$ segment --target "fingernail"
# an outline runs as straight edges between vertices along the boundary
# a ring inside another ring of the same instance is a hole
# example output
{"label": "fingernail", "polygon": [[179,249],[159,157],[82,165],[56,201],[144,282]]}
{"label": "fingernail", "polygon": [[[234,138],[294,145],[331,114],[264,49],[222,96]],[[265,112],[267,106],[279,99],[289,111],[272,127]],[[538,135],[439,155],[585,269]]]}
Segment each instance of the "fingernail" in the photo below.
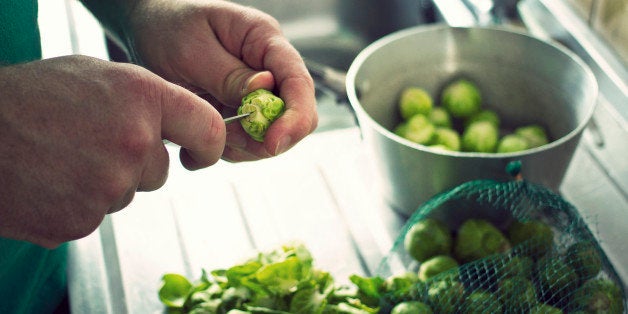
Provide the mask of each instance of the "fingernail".
{"label": "fingernail", "polygon": [[277,145],[275,149],[274,155],[278,155],[283,153],[289,149],[292,144],[291,138],[290,136],[287,136],[283,137],[279,140]]}
{"label": "fingernail", "polygon": [[259,72],[249,77],[245,82],[242,89],[242,93],[245,94],[246,94],[250,92],[249,87],[254,80],[263,73],[261,72]]}

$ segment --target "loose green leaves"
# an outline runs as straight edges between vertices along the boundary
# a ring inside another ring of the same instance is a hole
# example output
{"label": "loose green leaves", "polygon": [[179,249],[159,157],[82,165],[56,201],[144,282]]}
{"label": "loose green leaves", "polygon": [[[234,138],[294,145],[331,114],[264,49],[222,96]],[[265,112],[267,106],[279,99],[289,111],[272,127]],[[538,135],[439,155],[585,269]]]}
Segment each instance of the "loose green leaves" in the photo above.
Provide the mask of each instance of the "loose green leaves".
{"label": "loose green leaves", "polygon": [[347,293],[342,287],[335,285],[333,277],[329,273],[313,268],[313,258],[305,246],[299,243],[292,243],[268,252],[258,253],[255,257],[226,269],[217,269],[208,273],[204,272],[198,283],[192,283],[183,276],[175,274],[167,274],[163,276],[159,297],[170,313],[271,313],[275,314],[294,313],[353,313],[360,314],[377,313],[377,307],[364,304],[356,293]]}

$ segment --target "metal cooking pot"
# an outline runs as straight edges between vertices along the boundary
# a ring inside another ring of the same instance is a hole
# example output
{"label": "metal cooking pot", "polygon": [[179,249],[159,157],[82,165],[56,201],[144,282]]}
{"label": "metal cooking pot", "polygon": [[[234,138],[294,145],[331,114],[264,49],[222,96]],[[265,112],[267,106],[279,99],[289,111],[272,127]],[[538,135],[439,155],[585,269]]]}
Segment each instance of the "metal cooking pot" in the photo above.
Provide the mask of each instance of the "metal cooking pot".
{"label": "metal cooking pot", "polygon": [[[596,104],[598,89],[594,75],[579,58],[563,47],[533,37],[521,31],[508,28],[454,27],[443,25],[422,25],[390,34],[374,42],[360,52],[349,68],[346,85],[349,101],[356,114],[374,171],[374,182],[378,182],[384,199],[397,211],[409,216],[424,202],[437,194],[467,181],[483,178],[501,180],[511,179],[505,170],[508,163],[515,160],[521,161],[523,178],[557,191],[565,174],[582,132],[592,115]],[[497,111],[504,124],[513,126],[535,123],[545,126],[552,141],[547,145],[515,153],[493,153],[450,152],[435,150],[403,139],[391,131],[401,121],[396,104],[401,89],[411,85],[423,87],[433,95],[436,103],[441,88],[447,80],[460,74],[475,81],[482,92],[483,106]]]}

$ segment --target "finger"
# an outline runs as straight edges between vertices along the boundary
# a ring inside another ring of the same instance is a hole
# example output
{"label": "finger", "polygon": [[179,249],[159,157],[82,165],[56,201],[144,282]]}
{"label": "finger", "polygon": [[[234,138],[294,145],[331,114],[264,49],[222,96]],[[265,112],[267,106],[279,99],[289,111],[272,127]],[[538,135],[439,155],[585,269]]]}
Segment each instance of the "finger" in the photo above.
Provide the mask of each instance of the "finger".
{"label": "finger", "polygon": [[181,146],[180,158],[184,167],[191,170],[198,169],[212,165],[218,161],[223,151],[226,139],[226,132],[225,125],[219,113],[207,102],[181,87],[170,83],[165,83],[169,86],[161,104],[162,112],[162,137]]}
{"label": "finger", "polygon": [[275,121],[270,126],[265,136],[264,143],[266,151],[272,155],[278,155],[286,151],[309,134],[314,131],[317,125],[318,118],[316,110],[316,102],[313,90],[309,89],[307,84],[298,79],[293,79],[281,82],[280,88],[281,92],[280,96],[284,101],[286,105],[286,111]]}
{"label": "finger", "polygon": [[130,190],[129,188],[121,198],[111,205],[107,212],[107,214],[111,214],[121,210],[130,204],[134,197],[136,190],[131,188]]}
{"label": "finger", "polygon": [[236,162],[253,161],[258,160],[264,158],[257,155],[253,154],[248,150],[234,147],[226,146],[223,155],[223,160],[231,162]]}
{"label": "finger", "polygon": [[[202,61],[200,67],[192,70],[189,75],[189,80],[203,89],[213,96],[220,102],[228,106],[235,108],[240,105],[241,99],[247,94],[257,89],[263,88],[269,90],[273,90],[275,86],[275,82],[272,73],[268,71],[257,71],[252,69],[225,51],[222,53],[217,53],[216,61],[206,64],[203,68]],[[211,69],[205,72],[198,69]],[[222,50],[221,47],[216,49]]]}
{"label": "finger", "polygon": [[142,173],[139,184],[137,188],[138,191],[152,191],[157,189],[164,185],[168,176],[169,158],[169,154],[160,140],[151,151],[151,155],[147,158],[146,164]]}

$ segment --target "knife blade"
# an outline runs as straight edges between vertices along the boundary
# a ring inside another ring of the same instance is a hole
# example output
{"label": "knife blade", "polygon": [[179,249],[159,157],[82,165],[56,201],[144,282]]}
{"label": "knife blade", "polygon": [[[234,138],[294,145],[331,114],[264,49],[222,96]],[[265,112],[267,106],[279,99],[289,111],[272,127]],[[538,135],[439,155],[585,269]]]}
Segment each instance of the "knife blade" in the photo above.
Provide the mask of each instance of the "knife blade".
{"label": "knife blade", "polygon": [[223,119],[224,123],[226,124],[245,117],[249,116],[252,112],[247,112],[249,113],[246,113],[229,117]]}

